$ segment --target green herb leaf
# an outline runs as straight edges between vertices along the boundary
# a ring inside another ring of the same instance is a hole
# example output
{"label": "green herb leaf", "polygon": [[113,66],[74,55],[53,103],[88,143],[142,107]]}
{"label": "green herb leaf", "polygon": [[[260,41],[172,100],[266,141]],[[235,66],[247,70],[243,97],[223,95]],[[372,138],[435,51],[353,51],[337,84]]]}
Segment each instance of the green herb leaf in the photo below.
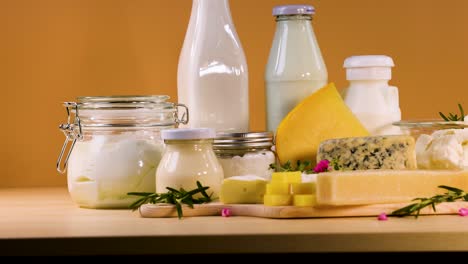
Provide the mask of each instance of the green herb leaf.
{"label": "green herb leaf", "polygon": [[[180,220],[183,216],[182,204],[188,205],[192,209],[194,204],[198,204],[207,203],[212,201],[212,192],[209,196],[205,191],[210,188],[202,185],[199,181],[196,182],[197,188],[190,191],[186,191],[185,189],[181,188],[179,190],[169,187],[165,188],[169,191],[165,193],[132,192],[127,193],[127,195],[136,196],[141,196],[141,198],[136,201],[129,206],[132,211],[136,210],[142,205],[148,203],[154,204],[159,203],[164,203],[176,205],[175,206],[178,216]],[[194,198],[193,196],[197,194],[201,194],[203,196],[200,198]]]}
{"label": "green herb leaf", "polygon": [[298,160],[295,167],[291,166],[291,161],[288,161],[282,165],[274,164],[270,164],[269,167],[275,171],[280,172],[287,172],[300,171],[306,173],[311,173],[314,171],[310,167],[312,163],[312,162],[308,160],[302,161]]}
{"label": "green herb leaf", "polygon": [[431,206],[434,212],[436,211],[436,205],[441,203],[448,202],[454,202],[458,200],[463,200],[468,201],[468,193],[467,193],[460,189],[443,185],[437,187],[448,191],[443,194],[436,195],[428,198],[416,198],[412,201],[420,201],[417,203],[413,203],[397,210],[393,211],[391,215],[403,217],[404,216],[414,215],[417,218],[420,214],[421,210],[426,207]]}
{"label": "green herb leaf", "polygon": [[464,121],[465,114],[462,106],[459,102],[458,104],[458,108],[460,112],[460,116],[458,116],[458,114],[449,113],[448,116],[444,114],[441,112],[439,112],[439,114],[444,120],[449,122],[450,121]]}

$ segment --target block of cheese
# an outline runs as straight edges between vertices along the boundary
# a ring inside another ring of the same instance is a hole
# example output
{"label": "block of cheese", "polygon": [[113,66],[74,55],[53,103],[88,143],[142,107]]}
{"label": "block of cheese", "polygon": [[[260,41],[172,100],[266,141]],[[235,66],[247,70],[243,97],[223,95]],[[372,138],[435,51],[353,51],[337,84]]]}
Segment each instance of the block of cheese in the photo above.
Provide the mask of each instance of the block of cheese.
{"label": "block of cheese", "polygon": [[315,206],[316,204],[316,196],[313,194],[299,194],[293,196],[293,205],[295,206],[299,206],[303,207],[308,206]]}
{"label": "block of cheese", "polygon": [[271,194],[267,194],[265,195],[264,196],[264,205],[269,206],[287,206],[292,204],[292,195],[281,195]]}
{"label": "block of cheese", "polygon": [[430,197],[438,194],[445,193],[443,189],[438,188],[439,185],[446,185],[464,190],[468,190],[468,171],[440,170],[364,170],[360,171],[336,171],[321,173],[317,176],[317,205],[357,205],[408,202],[415,198],[422,197]]}
{"label": "block of cheese", "polygon": [[235,176],[224,179],[222,184],[220,194],[220,201],[225,204],[259,204],[263,203],[263,197],[265,194],[267,181],[264,178],[252,175],[245,176]]}
{"label": "block of cheese", "polygon": [[276,134],[276,150],[280,163],[283,164],[289,161],[293,164],[298,160],[309,160],[315,162],[319,144],[324,140],[335,138],[362,136],[368,136],[369,133],[359,120],[346,105],[339,93],[334,84],[330,83],[313,93],[294,107],[282,121],[278,127]]}
{"label": "block of cheese", "polygon": [[286,182],[271,182],[266,185],[266,194],[272,194],[289,195],[290,193],[290,184]]}
{"label": "block of cheese", "polygon": [[336,161],[339,166],[343,169],[357,170],[376,169],[417,169],[415,149],[415,141],[412,136],[402,135],[392,135],[390,136],[358,137],[334,139],[324,141],[320,144],[317,156],[317,162],[326,159],[330,161]]}
{"label": "block of cheese", "polygon": [[275,182],[294,183],[300,183],[302,180],[302,173],[299,171],[293,171],[291,172],[276,172],[272,173],[271,180],[271,182]]}
{"label": "block of cheese", "polygon": [[291,184],[291,194],[295,195],[298,194],[315,194],[316,187],[316,183],[314,182],[308,182],[304,183],[295,183]]}

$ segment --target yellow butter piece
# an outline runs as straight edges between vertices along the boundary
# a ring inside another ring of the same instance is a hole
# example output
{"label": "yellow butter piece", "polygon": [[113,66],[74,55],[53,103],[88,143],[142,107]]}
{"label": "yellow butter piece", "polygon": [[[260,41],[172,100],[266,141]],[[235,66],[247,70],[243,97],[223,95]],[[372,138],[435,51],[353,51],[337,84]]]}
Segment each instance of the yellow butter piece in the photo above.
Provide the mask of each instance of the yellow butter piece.
{"label": "yellow butter piece", "polygon": [[264,195],[264,204],[267,206],[284,206],[291,205],[292,203],[292,196],[290,195],[279,195],[268,194]]}
{"label": "yellow butter piece", "polygon": [[316,195],[312,194],[299,194],[293,196],[293,205],[295,206],[299,206],[303,207],[308,206],[315,206],[317,202],[316,201]]}
{"label": "yellow butter piece", "polygon": [[251,176],[237,176],[224,179],[221,186],[220,197],[220,201],[225,204],[262,204],[264,195],[266,190],[267,181],[261,177]]}
{"label": "yellow butter piece", "polygon": [[291,186],[291,194],[295,195],[298,194],[315,194],[316,190],[316,183],[314,182],[309,182],[305,183],[292,183]]}
{"label": "yellow butter piece", "polygon": [[290,193],[290,184],[285,182],[271,182],[266,185],[266,194],[286,195],[289,195]]}
{"label": "yellow butter piece", "polygon": [[271,182],[275,182],[292,183],[301,183],[302,179],[302,173],[299,171],[295,171],[293,172],[276,172],[272,173],[272,178]]}
{"label": "yellow butter piece", "polygon": [[359,171],[336,171],[317,174],[317,205],[350,205],[373,204],[409,202],[413,199],[419,197],[430,197],[435,195],[444,193],[446,191],[437,186],[444,185],[450,186],[464,190],[468,190],[468,171],[464,171],[442,170],[438,171],[432,170],[363,170]]}

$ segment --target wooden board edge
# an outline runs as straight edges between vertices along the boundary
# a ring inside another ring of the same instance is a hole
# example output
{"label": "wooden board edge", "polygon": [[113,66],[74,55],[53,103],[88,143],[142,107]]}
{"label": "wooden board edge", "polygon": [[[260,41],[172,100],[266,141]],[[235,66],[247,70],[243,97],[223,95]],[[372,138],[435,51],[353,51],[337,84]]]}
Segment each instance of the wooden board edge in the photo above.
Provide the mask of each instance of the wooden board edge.
{"label": "wooden board edge", "polygon": [[[221,216],[222,209],[226,208],[230,210],[232,216],[246,216],[277,219],[319,218],[359,217],[366,217],[377,216],[382,213],[389,215],[391,212],[409,204],[407,203],[385,204],[359,205],[357,206],[340,206],[318,207],[275,206],[265,206],[261,204],[238,204],[230,205],[218,203],[210,203],[208,204],[194,205],[194,209],[187,206],[183,206],[183,213],[184,217],[208,216]],[[140,216],[146,218],[154,218],[177,217],[175,206],[169,205],[164,205],[144,204],[139,209]],[[458,210],[463,207],[468,208],[468,202],[451,202],[449,203],[442,203],[436,206],[435,212],[429,207],[422,209],[419,215],[431,215],[458,214]]]}

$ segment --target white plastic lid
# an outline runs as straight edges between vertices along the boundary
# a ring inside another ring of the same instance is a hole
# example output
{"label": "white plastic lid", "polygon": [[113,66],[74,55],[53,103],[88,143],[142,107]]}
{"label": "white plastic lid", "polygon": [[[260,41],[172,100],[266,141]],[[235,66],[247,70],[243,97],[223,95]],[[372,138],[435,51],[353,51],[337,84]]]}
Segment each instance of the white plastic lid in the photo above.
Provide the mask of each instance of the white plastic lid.
{"label": "white plastic lid", "polygon": [[215,138],[216,134],[214,129],[210,128],[188,128],[184,129],[167,129],[161,130],[161,138],[164,140],[181,140],[202,139],[211,139]]}
{"label": "white plastic lid", "polygon": [[346,74],[347,80],[391,80],[391,68],[394,67],[394,63],[391,57],[383,55],[363,55],[361,56],[352,56],[347,58],[344,63],[343,67],[346,68]]}

